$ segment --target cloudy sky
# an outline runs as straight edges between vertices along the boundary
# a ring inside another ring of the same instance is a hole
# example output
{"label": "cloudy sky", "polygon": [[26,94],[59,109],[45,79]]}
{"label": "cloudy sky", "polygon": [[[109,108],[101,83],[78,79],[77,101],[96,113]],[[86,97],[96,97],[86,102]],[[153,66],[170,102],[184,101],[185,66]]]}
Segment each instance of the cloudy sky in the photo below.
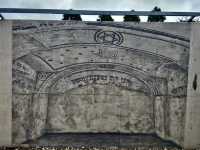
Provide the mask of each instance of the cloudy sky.
{"label": "cloudy sky", "polygon": [[[36,8],[57,9],[80,9],[85,10],[83,9],[92,10],[122,10],[120,11],[126,10],[130,10],[135,9],[133,10],[147,11],[152,10],[153,7],[156,6],[160,7],[163,11],[200,11],[200,0],[0,0],[0,7],[2,8],[6,7],[13,8]],[[61,19],[61,15],[55,15],[25,14],[2,14],[6,17],[4,18],[13,19],[49,19],[54,20]],[[96,20],[97,16],[82,16],[83,20],[87,20],[92,21]],[[121,21],[123,17],[119,16],[114,16],[116,17],[112,17],[117,21]],[[178,18],[171,17],[167,17],[168,21],[174,21]],[[147,18],[142,18],[143,22]]]}

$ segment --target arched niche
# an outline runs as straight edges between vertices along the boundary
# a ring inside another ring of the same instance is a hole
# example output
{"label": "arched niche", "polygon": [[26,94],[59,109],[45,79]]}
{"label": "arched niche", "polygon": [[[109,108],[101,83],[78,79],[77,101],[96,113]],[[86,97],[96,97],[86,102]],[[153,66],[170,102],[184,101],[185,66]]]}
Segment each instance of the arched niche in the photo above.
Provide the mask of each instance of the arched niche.
{"label": "arched niche", "polygon": [[117,132],[126,133],[154,133],[155,130],[154,125],[154,120],[153,99],[148,95],[142,92],[143,91],[129,90],[118,86],[114,84],[101,84],[93,83],[81,87],[77,87],[59,94],[53,94],[49,97],[48,102],[48,111],[46,128],[48,132],[74,132],[105,133],[110,132],[119,133]]}
{"label": "arched niche", "polygon": [[[120,64],[108,63],[87,63],[83,64],[76,64],[57,73],[48,73],[40,72],[38,75],[38,95],[37,92],[34,101],[39,97],[40,93],[48,93],[48,102],[45,126],[45,130],[49,132],[110,132],[145,133],[155,133],[155,123],[154,96],[165,92],[164,88],[165,84],[164,79],[153,77],[138,69],[133,67]],[[97,119],[88,123],[87,120],[91,120],[92,114],[96,114]],[[80,122],[85,123],[81,129]],[[114,122],[110,121],[114,119]]]}

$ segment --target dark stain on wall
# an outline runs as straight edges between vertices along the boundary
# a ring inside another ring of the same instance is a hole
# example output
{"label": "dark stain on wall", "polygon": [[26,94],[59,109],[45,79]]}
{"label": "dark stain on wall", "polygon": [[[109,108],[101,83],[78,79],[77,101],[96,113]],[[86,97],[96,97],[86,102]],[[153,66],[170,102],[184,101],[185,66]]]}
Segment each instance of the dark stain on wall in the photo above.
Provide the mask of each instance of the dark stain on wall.
{"label": "dark stain on wall", "polygon": [[198,85],[197,82],[197,78],[198,78],[197,74],[194,75],[193,84],[193,89],[196,91]]}

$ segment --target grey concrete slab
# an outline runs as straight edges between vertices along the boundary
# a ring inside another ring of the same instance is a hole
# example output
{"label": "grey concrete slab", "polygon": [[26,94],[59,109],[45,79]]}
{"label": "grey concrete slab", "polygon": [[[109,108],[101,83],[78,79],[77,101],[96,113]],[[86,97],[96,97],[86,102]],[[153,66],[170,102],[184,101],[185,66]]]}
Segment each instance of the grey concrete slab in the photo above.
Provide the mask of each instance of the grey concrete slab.
{"label": "grey concrete slab", "polygon": [[0,145],[7,145],[11,144],[12,138],[12,22],[10,21],[0,21],[0,86],[1,84],[0,89]]}
{"label": "grey concrete slab", "polygon": [[199,86],[200,78],[199,79],[200,73],[200,66],[199,68],[200,62],[200,45],[199,41],[200,37],[200,24],[196,23],[195,23],[191,25],[191,36],[190,41],[191,39],[190,48],[190,59],[189,63],[188,82],[187,98],[186,109],[186,114],[185,131],[184,146],[187,148],[195,148],[200,147],[200,90]]}

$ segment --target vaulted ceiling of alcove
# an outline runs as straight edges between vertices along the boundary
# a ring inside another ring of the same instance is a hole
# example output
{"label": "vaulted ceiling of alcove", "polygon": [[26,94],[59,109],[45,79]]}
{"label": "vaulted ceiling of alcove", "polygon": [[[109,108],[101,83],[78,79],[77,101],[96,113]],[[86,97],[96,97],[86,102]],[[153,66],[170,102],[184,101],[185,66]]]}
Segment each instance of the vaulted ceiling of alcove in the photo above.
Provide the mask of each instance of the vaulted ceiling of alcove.
{"label": "vaulted ceiling of alcove", "polygon": [[108,63],[109,65],[122,66],[122,65],[131,67],[145,73],[147,76],[157,78],[163,77],[160,69],[167,65],[178,67],[187,72],[187,68],[189,53],[189,41],[185,35],[184,36],[178,35],[175,31],[172,33],[168,33],[167,30],[162,31],[163,27],[158,27],[158,29],[148,28],[144,26],[130,25],[91,23],[71,24],[60,22],[53,22],[40,27],[29,22],[21,24],[14,26],[13,42],[13,57],[15,61],[23,61],[37,72],[59,72],[69,68],[74,65],[79,65],[87,63],[91,63],[95,64],[102,63]]}
{"label": "vaulted ceiling of alcove", "polygon": [[139,27],[136,25],[129,26],[125,24],[123,26],[119,24],[91,23],[71,24],[60,22],[44,23],[44,27],[41,22],[40,26],[27,22],[22,24],[19,22],[15,22],[13,38],[14,40],[13,47],[14,49],[13,54],[14,60],[22,60],[31,66],[37,71],[57,71],[72,64],[88,62],[110,62],[124,64],[133,66],[145,71],[149,72],[150,75],[155,75],[155,70],[166,63],[174,63],[184,68],[188,62],[189,40],[185,37],[178,35],[174,32],[173,34],[161,31],[162,27],[158,30],[144,27]]}

